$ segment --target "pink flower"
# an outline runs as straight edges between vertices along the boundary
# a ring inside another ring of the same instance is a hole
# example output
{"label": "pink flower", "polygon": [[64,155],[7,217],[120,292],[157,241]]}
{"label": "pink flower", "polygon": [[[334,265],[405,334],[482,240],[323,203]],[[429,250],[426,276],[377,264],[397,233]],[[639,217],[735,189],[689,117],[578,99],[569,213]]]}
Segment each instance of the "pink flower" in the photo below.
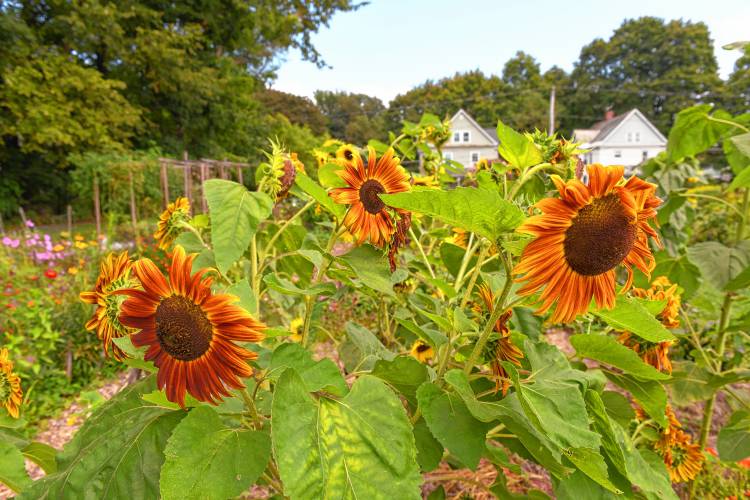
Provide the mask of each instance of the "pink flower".
{"label": "pink flower", "polygon": [[35,225],[31,220],[27,220],[25,223],[26,226],[30,228],[34,228],[35,226]]}

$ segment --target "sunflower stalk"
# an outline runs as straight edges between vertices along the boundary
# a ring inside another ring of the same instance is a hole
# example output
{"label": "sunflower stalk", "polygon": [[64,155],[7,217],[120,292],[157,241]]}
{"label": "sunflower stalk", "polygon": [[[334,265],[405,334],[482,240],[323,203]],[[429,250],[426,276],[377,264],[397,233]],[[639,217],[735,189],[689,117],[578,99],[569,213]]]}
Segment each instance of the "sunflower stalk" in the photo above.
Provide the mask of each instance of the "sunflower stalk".
{"label": "sunflower stalk", "polygon": [[470,261],[471,257],[474,253],[477,247],[480,243],[478,241],[477,245],[473,245],[474,237],[474,233],[471,233],[468,240],[467,247],[458,272],[454,284],[454,288],[457,292],[459,290]]}
{"label": "sunflower stalk", "polygon": [[273,251],[273,246],[281,235],[289,228],[291,224],[310,208],[317,203],[314,199],[307,203],[299,210],[287,220],[282,225],[276,233],[274,234],[266,245],[263,251],[261,259],[262,260]]}
{"label": "sunflower stalk", "polygon": [[[332,250],[340,234],[343,232],[344,228],[338,225],[332,233],[325,250],[324,261],[313,281],[313,286],[319,285],[333,261],[328,257]],[[318,294],[313,294],[305,296],[305,315],[301,342],[303,346],[308,347],[310,342],[309,333],[311,323],[313,307]]]}
{"label": "sunflower stalk", "polygon": [[409,234],[411,238],[415,243],[420,253],[420,255],[432,278],[435,279],[436,276],[429,262],[427,255],[424,250],[420,241],[416,236],[412,228],[410,226],[409,230]]}
{"label": "sunflower stalk", "polygon": [[258,413],[253,399],[245,387],[239,391],[249,414],[253,422],[253,427],[257,430],[261,429],[263,425],[262,421]]}
{"label": "sunflower stalk", "polygon": [[545,162],[531,167],[524,171],[516,182],[511,190],[510,194],[507,199],[514,200],[520,190],[520,188],[538,172],[554,166],[554,165]]}
{"label": "sunflower stalk", "polygon": [[464,295],[460,304],[460,308],[464,308],[469,301],[470,297],[479,275],[480,271],[483,266],[485,262],[485,258],[489,250],[489,245],[483,245],[481,249],[475,266],[472,273]]}
{"label": "sunflower stalk", "polygon": [[503,249],[500,249],[502,261],[505,269],[506,277],[502,292],[496,299],[489,319],[479,339],[475,345],[464,367],[464,373],[468,375],[479,358],[494,329],[494,326],[506,308],[505,302],[510,292],[512,284],[511,267],[506,256],[502,254]]}

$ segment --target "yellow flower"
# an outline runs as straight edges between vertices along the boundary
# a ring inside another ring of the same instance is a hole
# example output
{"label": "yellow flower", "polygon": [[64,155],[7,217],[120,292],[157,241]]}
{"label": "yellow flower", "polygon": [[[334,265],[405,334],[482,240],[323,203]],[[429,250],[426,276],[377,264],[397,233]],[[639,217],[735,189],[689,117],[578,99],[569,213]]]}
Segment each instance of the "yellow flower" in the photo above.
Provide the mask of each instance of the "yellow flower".
{"label": "yellow flower", "polygon": [[345,165],[349,162],[353,162],[359,156],[359,152],[355,146],[350,144],[345,144],[337,149],[335,154],[337,162]]}
{"label": "yellow flower", "polygon": [[13,363],[9,358],[9,352],[7,348],[0,349],[0,405],[4,406],[11,417],[15,418],[19,418],[19,411],[22,400],[23,393],[21,388],[20,377],[13,372]]}
{"label": "yellow flower", "polygon": [[71,275],[73,275],[77,274],[79,270],[77,267],[73,266],[72,266],[67,269],[67,273]]}
{"label": "yellow flower", "polygon": [[77,233],[74,237],[75,241],[81,242],[79,241],[84,241],[85,239],[82,235],[78,234]]}
{"label": "yellow flower", "polygon": [[420,362],[425,363],[430,359],[434,358],[434,349],[428,344],[422,340],[418,338],[413,344],[410,351],[411,356],[412,356]]}
{"label": "yellow flower", "polygon": [[75,247],[78,249],[86,249],[88,246],[88,244],[82,241],[79,240],[75,242]]}
{"label": "yellow flower", "polygon": [[426,175],[424,176],[412,176],[412,182],[413,186],[418,186],[430,188],[434,188],[436,189],[440,187],[440,183],[436,180],[434,176],[430,175]]}
{"label": "yellow flower", "polygon": [[66,248],[61,244],[57,244],[51,249],[55,252],[61,252]]}
{"label": "yellow flower", "polygon": [[298,317],[293,319],[290,323],[289,330],[292,334],[288,337],[294,342],[302,342],[302,337],[304,322],[304,318]]}

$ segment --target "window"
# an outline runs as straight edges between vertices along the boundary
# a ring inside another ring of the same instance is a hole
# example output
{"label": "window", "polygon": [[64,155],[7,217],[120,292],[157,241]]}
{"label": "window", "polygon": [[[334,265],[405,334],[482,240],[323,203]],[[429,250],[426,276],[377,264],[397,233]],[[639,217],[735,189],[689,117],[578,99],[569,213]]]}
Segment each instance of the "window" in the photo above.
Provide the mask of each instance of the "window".
{"label": "window", "polygon": [[453,142],[457,143],[460,142],[460,132],[454,132],[453,135]]}
{"label": "window", "polygon": [[445,152],[443,153],[443,157],[445,160],[449,160],[452,161],[453,159],[453,153],[451,152]]}
{"label": "window", "polygon": [[621,158],[622,154],[620,150],[616,150],[615,152],[614,150],[614,157],[617,158]]}
{"label": "window", "polygon": [[640,142],[640,134],[641,133],[637,132],[635,134],[635,140],[636,142]]}
{"label": "window", "polygon": [[648,151],[644,150],[643,152],[642,150],[642,160],[644,160],[644,161],[648,159]]}
{"label": "window", "polygon": [[470,132],[468,131],[464,131],[463,134],[463,142],[467,143],[470,142]]}
{"label": "window", "polygon": [[627,134],[627,140],[628,142],[632,142],[632,134],[633,133],[629,132]]}
{"label": "window", "polygon": [[480,157],[480,153],[478,152],[472,152],[471,155],[471,161],[472,163],[476,163],[479,161]]}

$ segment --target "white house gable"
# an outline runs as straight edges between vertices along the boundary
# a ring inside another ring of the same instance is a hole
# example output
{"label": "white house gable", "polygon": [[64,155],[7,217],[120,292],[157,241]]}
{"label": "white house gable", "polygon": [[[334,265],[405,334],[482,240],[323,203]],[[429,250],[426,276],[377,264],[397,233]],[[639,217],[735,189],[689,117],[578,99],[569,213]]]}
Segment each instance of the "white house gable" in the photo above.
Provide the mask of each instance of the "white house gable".
{"label": "white house gable", "polygon": [[451,135],[442,149],[445,158],[459,162],[466,167],[471,167],[482,158],[492,160],[498,158],[497,148],[498,142],[495,135],[484,129],[467,113],[461,108],[451,119]]}
{"label": "white house gable", "polygon": [[662,146],[667,142],[664,137],[638,110],[632,110],[626,117],[615,129],[602,140],[597,142],[613,146],[615,145],[625,147],[652,146]]}

